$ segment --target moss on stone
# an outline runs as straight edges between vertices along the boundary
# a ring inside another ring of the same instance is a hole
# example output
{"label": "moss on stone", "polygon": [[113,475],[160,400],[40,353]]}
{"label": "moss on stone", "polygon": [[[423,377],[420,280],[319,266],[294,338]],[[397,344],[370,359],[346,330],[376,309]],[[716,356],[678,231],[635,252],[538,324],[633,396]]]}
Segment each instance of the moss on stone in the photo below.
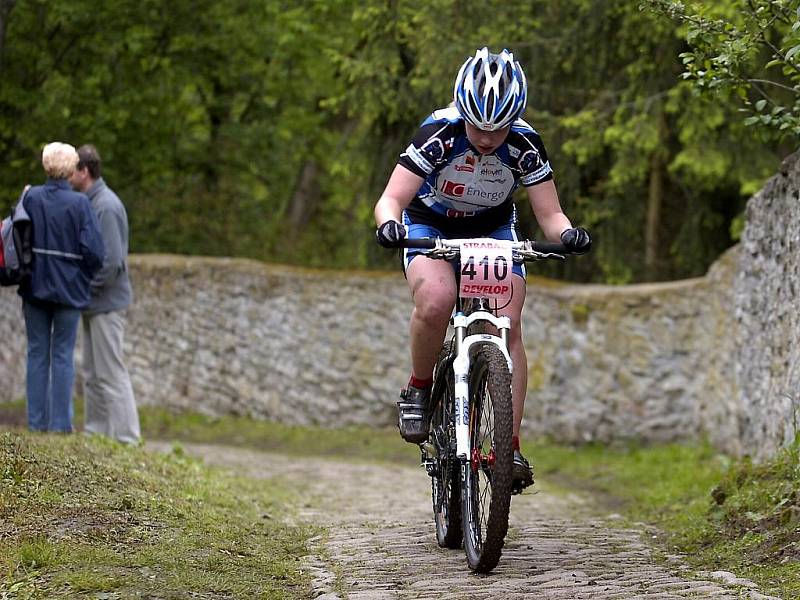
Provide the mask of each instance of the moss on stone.
{"label": "moss on stone", "polygon": [[590,307],[586,304],[580,303],[575,304],[571,305],[571,314],[573,321],[577,324],[582,325],[586,323],[591,313]]}
{"label": "moss on stone", "polygon": [[537,391],[543,389],[547,383],[546,378],[546,372],[545,357],[543,351],[540,350],[535,356],[528,356],[528,379],[527,388],[530,390]]}

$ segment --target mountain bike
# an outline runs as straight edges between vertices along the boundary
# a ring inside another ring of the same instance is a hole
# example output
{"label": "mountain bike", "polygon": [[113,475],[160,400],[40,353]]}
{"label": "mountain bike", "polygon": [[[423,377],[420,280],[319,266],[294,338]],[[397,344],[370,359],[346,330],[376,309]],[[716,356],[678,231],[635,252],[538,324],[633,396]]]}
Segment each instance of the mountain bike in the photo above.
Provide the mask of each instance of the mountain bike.
{"label": "mountain bike", "polygon": [[512,441],[513,416],[511,378],[513,366],[508,347],[510,319],[497,313],[511,299],[511,264],[551,258],[563,260],[568,252],[563,245],[531,241],[512,241],[489,239],[441,239],[422,238],[405,240],[403,246],[429,250],[423,254],[429,258],[460,262],[458,277],[458,298],[452,319],[453,335],[444,344],[434,370],[434,380],[428,408],[432,415],[428,440],[420,444],[421,461],[432,481],[432,500],[437,542],[442,547],[457,549],[463,544],[469,568],[480,573],[490,572],[499,562],[507,531],[511,496],[521,490],[512,489],[513,450]]}

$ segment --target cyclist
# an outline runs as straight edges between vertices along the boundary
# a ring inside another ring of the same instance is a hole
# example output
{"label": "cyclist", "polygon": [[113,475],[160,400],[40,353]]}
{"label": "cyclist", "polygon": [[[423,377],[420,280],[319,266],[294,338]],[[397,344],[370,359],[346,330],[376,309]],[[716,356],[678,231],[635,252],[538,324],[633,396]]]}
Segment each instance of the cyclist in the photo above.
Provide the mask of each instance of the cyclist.
{"label": "cyclist", "polygon": [[[404,238],[434,237],[451,238],[488,237],[516,241],[516,213],[511,195],[520,183],[524,186],[536,220],[549,241],[560,242],[576,254],[590,250],[591,237],[583,227],[574,228],[561,209],[547,153],[538,133],[522,119],[527,97],[527,82],[522,68],[507,49],[496,55],[484,47],[463,63],[454,84],[454,104],[435,111],[425,119],[409,146],[402,153],[375,208],[377,242],[386,247],[397,247]],[[427,438],[430,414],[426,411],[432,384],[433,369],[458,295],[454,267],[446,262],[429,259],[413,249],[405,249],[402,263],[414,303],[410,324],[411,376],[407,387],[400,392],[398,423],[401,435],[407,442],[420,443]],[[524,265],[514,265],[512,280],[513,297],[500,312],[511,319],[510,354],[516,367],[512,374],[514,469],[515,484],[522,489],[533,482],[532,470],[520,450],[519,437],[527,385],[527,361],[522,341],[520,319],[526,292]]]}

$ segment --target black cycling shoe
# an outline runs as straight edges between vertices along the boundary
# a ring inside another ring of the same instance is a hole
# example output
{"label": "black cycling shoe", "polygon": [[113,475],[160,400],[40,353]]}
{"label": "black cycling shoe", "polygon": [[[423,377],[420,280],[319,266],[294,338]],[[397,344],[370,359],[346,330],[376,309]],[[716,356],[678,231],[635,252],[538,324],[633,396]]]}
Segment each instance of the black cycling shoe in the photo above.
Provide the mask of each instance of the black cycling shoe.
{"label": "black cycling shoe", "polygon": [[427,439],[430,419],[427,408],[431,390],[419,388],[409,385],[407,389],[402,389],[400,395],[401,401],[397,403],[399,415],[398,425],[400,433],[404,440],[410,443],[421,443]]}
{"label": "black cycling shoe", "polygon": [[518,494],[534,483],[532,467],[519,450],[515,450],[514,455],[512,475],[513,476],[512,485],[512,494]]}

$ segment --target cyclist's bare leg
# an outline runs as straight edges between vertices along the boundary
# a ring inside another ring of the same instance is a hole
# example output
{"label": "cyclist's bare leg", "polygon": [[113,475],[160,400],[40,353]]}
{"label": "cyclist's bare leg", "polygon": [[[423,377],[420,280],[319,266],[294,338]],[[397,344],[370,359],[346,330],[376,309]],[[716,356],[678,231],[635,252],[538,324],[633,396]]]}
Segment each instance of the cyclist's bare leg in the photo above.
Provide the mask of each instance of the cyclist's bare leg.
{"label": "cyclist's bare leg", "polygon": [[454,272],[451,264],[445,261],[432,259],[422,256],[418,256],[413,259],[408,268],[406,274],[414,303],[410,324],[410,344],[413,375],[420,379],[428,379],[432,377],[433,369],[443,343],[456,298],[457,291]]}
{"label": "cyclist's bare leg", "polygon": [[513,294],[510,304],[499,312],[504,315],[509,317],[512,325],[509,338],[510,352],[514,367],[512,375],[512,393],[514,417],[513,422],[513,435],[519,437],[527,388],[527,361],[525,349],[522,342],[521,325],[521,315],[526,293],[526,284],[524,279],[517,275],[512,275]]}

